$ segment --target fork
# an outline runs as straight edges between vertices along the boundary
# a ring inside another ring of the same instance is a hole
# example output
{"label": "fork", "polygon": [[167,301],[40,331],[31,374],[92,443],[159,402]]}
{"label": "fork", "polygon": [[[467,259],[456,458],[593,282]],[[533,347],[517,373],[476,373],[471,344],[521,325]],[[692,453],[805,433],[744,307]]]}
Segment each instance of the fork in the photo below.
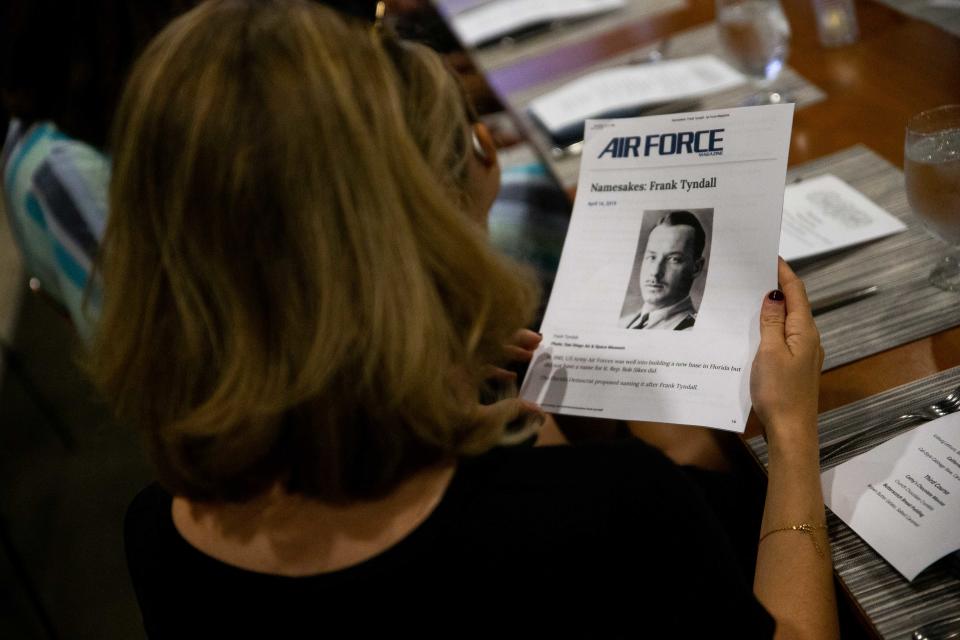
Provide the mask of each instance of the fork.
{"label": "fork", "polygon": [[960,615],[954,615],[923,625],[912,632],[909,640],[951,640],[960,638]]}
{"label": "fork", "polygon": [[856,434],[837,444],[824,448],[821,452],[821,464],[831,461],[838,455],[857,447],[867,441],[875,439],[880,440],[885,440],[910,427],[915,426],[918,421],[928,422],[960,410],[960,386],[943,398],[927,406],[902,415],[877,429],[866,430]]}
{"label": "fork", "polygon": [[630,65],[635,65],[653,63],[659,62],[665,58],[672,43],[670,38],[665,38],[656,43],[653,48],[642,55],[631,57],[626,64]]}

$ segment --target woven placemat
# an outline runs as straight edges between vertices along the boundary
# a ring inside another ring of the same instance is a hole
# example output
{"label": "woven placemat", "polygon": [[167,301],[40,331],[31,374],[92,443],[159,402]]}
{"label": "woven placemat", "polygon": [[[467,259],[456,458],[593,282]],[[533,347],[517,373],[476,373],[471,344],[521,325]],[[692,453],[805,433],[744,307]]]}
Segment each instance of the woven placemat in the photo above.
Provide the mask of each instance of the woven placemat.
{"label": "woven placemat", "polygon": [[[960,573],[949,558],[939,561],[923,572],[912,582],[908,582],[829,509],[827,515],[834,568],[843,585],[883,638],[905,640],[915,628],[945,618],[960,615]],[[901,415],[927,405],[943,397],[960,385],[960,366],[820,415],[819,428],[821,447],[832,445],[857,434],[889,423]],[[824,469],[842,462],[879,443],[866,438],[861,445],[835,457]],[[759,436],[746,441],[752,451],[765,467],[768,453],[765,441]]]}
{"label": "woven placemat", "polygon": [[819,315],[817,321],[826,355],[824,369],[829,369],[938,332],[960,324],[960,294],[941,291],[927,283],[928,273],[950,247],[927,231],[910,209],[906,198],[902,172],[864,146],[859,145],[794,168],[788,172],[788,182],[827,173],[836,175],[906,224],[906,231],[880,240],[793,265],[804,281],[811,299],[860,287],[875,285],[880,286],[880,292],[871,298]]}
{"label": "woven placemat", "polygon": [[[552,144],[548,136],[533,120],[526,108],[532,100],[553,90],[579,77],[602,69],[634,63],[648,59],[650,52],[659,51],[667,58],[680,58],[709,53],[723,56],[716,26],[711,24],[681,32],[657,44],[638,49],[624,55],[608,59],[597,65],[554,79],[549,82],[511,93],[498,85],[498,76],[505,80],[504,73],[490,75],[489,80],[497,89],[501,96],[505,95],[513,111],[520,119],[532,142],[543,155],[549,167],[564,188],[576,187],[580,163],[579,156],[557,157],[551,153]],[[787,95],[799,108],[822,100],[826,95],[789,66],[784,68],[770,89]],[[748,83],[729,90],[706,96],[682,111],[693,111],[726,108],[744,103],[757,90]]]}
{"label": "woven placemat", "polygon": [[[686,5],[685,0],[628,0],[625,6],[616,10],[579,20],[559,23],[548,30],[514,40],[506,38],[497,43],[470,51],[472,60],[485,73],[532,58],[545,55],[557,49],[579,43],[614,29],[643,19],[655,14],[681,9]],[[474,4],[466,5],[456,2],[441,2],[440,6],[448,21],[459,12],[478,5]]]}

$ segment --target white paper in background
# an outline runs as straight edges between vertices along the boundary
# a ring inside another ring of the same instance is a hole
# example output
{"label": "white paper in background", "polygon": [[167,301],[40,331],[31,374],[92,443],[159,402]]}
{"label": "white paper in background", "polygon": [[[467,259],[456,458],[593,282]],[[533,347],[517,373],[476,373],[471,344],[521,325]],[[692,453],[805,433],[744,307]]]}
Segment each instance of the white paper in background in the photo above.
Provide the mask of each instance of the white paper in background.
{"label": "white paper in background", "polygon": [[509,34],[518,30],[541,23],[587,16],[620,8],[626,4],[624,0],[494,0],[479,6],[467,10],[452,17],[452,25],[463,44],[469,46]]}
{"label": "white paper in background", "polygon": [[601,70],[577,79],[532,101],[529,109],[548,130],[555,132],[610,111],[668,102],[715,93],[745,83],[747,78],[718,57],[711,54],[691,57]]}
{"label": "white paper in background", "polygon": [[940,558],[960,548],[960,414],[955,413],[925,424],[892,439],[823,473],[821,480],[825,504],[908,580],[912,580],[925,568]]}
{"label": "white paper in background", "polygon": [[[635,118],[587,121],[577,195],[555,282],[541,328],[543,340],[530,366],[520,394],[550,412],[706,426],[742,433],[750,409],[749,371],[759,340],[759,311],[763,296],[776,286],[777,252],[793,104],[787,104]],[[666,214],[683,211],[697,218],[705,239],[699,271],[691,278],[693,248],[680,251],[658,249],[660,265],[686,265],[686,276],[678,279],[664,275],[650,284],[649,260],[655,231],[663,239],[677,233],[686,235],[685,246],[694,247],[695,228],[687,217],[682,229],[656,228]],[[669,312],[684,295],[696,311],[695,322],[682,331],[667,323],[632,330],[630,319],[652,302]]]}
{"label": "white paper in background", "polygon": [[787,261],[805,258],[887,236],[905,230],[907,226],[897,218],[875,204],[862,194],[835,176],[827,174],[787,186],[785,190],[780,245],[780,255]]}

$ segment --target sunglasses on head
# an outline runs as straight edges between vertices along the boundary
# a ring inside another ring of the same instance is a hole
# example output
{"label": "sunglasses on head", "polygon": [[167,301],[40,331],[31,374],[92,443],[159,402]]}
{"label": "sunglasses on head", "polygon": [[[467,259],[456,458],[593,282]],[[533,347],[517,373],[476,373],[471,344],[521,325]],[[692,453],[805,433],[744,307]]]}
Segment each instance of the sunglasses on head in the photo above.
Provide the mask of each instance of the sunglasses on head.
{"label": "sunglasses on head", "polygon": [[340,12],[353,17],[376,24],[380,24],[383,20],[386,12],[386,2],[382,0],[321,0],[321,3],[326,5]]}

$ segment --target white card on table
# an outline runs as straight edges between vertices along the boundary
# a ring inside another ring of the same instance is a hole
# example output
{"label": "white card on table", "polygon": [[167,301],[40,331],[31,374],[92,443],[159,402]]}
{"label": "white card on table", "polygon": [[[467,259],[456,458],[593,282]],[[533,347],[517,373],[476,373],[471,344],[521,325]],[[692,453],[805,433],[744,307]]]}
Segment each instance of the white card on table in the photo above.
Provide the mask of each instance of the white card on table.
{"label": "white card on table", "polygon": [[610,68],[588,74],[534,100],[530,104],[531,113],[551,132],[557,132],[595,116],[622,109],[665,103],[722,91],[744,83],[746,78],[721,59],[711,54],[692,57],[673,59],[660,62]]}
{"label": "white card on table", "polygon": [[621,8],[625,5],[625,0],[550,0],[546,3],[542,0],[494,0],[453,15],[451,21],[454,29],[464,45],[470,46],[504,36],[524,28],[543,23],[548,23],[556,20],[577,18]]}
{"label": "white card on table", "polygon": [[908,580],[912,580],[925,568],[940,558],[960,548],[960,413],[955,413],[922,425],[890,440],[823,473],[821,480],[825,504]]}
{"label": "white card on table", "polygon": [[789,185],[785,188],[780,247],[780,255],[788,261],[806,258],[890,235],[905,230],[907,226],[897,218],[875,204],[862,194],[835,176],[827,174]]}

